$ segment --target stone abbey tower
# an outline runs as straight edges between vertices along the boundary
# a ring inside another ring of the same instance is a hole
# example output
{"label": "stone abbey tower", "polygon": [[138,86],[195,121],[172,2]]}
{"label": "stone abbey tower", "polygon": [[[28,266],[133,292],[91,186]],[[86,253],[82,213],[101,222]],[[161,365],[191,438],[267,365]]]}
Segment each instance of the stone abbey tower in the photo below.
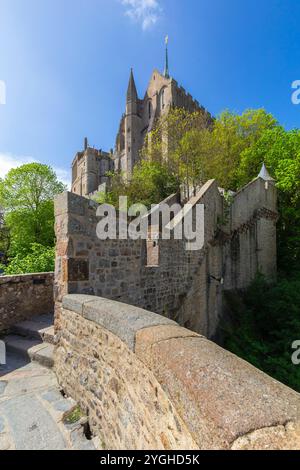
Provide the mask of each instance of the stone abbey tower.
{"label": "stone abbey tower", "polygon": [[143,99],[139,99],[133,73],[131,69],[127,92],[125,113],[122,115],[116,140],[115,151],[109,153],[89,147],[86,138],[83,151],[77,153],[72,164],[72,192],[83,196],[87,196],[97,191],[101,184],[108,182],[108,178],[104,175],[109,171],[120,171],[126,178],[130,178],[134,167],[138,161],[146,136],[153,130],[156,120],[169,111],[171,107],[185,109],[191,112],[199,111],[204,113],[208,126],[212,121],[212,117],[206,110],[169,75],[168,56],[168,50],[166,46],[165,72],[160,73],[156,68],[153,72],[148,87]]}

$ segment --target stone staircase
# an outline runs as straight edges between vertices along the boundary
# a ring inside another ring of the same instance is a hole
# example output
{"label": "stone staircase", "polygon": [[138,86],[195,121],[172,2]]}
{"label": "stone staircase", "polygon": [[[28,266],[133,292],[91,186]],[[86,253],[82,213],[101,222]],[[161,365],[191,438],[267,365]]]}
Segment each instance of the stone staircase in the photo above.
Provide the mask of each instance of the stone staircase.
{"label": "stone staircase", "polygon": [[53,354],[55,342],[53,320],[53,314],[45,314],[17,324],[11,328],[11,334],[10,334],[4,338],[7,352],[11,352],[19,355],[29,360],[37,362],[46,367],[51,368],[53,367]]}

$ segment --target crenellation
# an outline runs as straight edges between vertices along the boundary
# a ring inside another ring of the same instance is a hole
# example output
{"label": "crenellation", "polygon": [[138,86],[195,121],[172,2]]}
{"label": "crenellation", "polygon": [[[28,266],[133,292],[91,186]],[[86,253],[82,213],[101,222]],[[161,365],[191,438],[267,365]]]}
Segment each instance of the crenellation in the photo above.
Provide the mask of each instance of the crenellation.
{"label": "crenellation", "polygon": [[164,115],[173,107],[183,108],[190,112],[201,111],[207,118],[207,126],[211,125],[213,119],[210,113],[202,106],[181,86],[173,79],[165,76],[155,69],[152,74],[149,84],[143,99],[139,99],[132,70],[131,70],[126,99],[126,108],[121,118],[113,152],[107,153],[89,146],[87,137],[84,141],[84,150],[76,154],[72,164],[72,192],[83,196],[90,197],[99,191],[99,186],[103,184],[109,185],[110,178],[106,174],[110,172],[121,172],[126,179],[130,179],[134,166],[140,161],[140,153],[147,136],[153,129],[157,120]]}

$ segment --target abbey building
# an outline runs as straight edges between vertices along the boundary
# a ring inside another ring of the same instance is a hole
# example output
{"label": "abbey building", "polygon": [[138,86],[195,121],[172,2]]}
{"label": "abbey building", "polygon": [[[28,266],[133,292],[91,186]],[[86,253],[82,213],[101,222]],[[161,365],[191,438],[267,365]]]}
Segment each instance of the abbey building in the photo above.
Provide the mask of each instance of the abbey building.
{"label": "abbey building", "polygon": [[148,133],[152,131],[156,121],[172,107],[183,108],[191,112],[198,111],[203,112],[208,124],[212,122],[212,117],[206,110],[169,75],[168,58],[168,52],[166,48],[166,56],[165,69],[163,73],[155,69],[152,74],[144,98],[140,99],[138,95],[132,69],[130,75],[126,98],[126,106],[125,111],[121,118],[114,151],[108,152],[91,148],[85,138],[84,149],[76,154],[72,164],[72,192],[84,196],[88,196],[97,191],[102,184],[108,182],[107,173],[112,171],[121,172],[126,178],[130,178],[134,167],[140,157],[140,153]]}

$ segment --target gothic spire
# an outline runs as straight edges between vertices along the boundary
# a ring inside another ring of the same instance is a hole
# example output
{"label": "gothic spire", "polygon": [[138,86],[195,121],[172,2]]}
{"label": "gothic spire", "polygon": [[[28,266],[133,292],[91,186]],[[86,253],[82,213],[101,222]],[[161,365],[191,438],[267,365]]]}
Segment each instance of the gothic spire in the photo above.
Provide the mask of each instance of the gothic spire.
{"label": "gothic spire", "polygon": [[168,79],[170,78],[169,72],[169,68],[168,51],[168,40],[169,40],[168,36],[166,36],[165,41],[166,48],[165,51],[165,62],[164,77]]}
{"label": "gothic spire", "polygon": [[138,99],[138,97],[135,82],[133,74],[133,69],[131,68],[130,78],[129,81],[127,93],[127,103],[137,101]]}

